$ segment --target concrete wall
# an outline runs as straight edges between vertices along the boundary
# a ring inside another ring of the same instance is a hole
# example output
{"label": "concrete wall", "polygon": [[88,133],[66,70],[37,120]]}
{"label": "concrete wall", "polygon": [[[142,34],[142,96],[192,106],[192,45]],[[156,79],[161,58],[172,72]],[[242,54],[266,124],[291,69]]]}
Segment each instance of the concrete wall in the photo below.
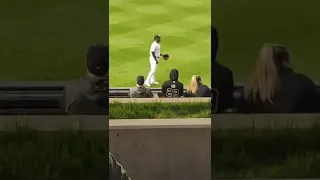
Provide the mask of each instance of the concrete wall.
{"label": "concrete wall", "polygon": [[109,103],[153,103],[157,102],[170,103],[180,103],[197,102],[210,102],[211,100],[211,98],[110,98],[109,101]]}
{"label": "concrete wall", "polygon": [[212,123],[212,129],[220,129],[241,128],[297,128],[308,128],[320,123],[320,114],[254,114],[256,115],[250,114],[223,114],[219,115],[211,115]]}
{"label": "concrete wall", "polygon": [[35,129],[42,131],[57,131],[63,129],[86,130],[102,130],[108,131],[108,122],[109,116],[71,116],[63,115],[61,116],[0,116],[0,131],[9,131],[13,130],[18,126],[26,126],[30,128]]}
{"label": "concrete wall", "polygon": [[294,127],[307,128],[320,121],[320,114],[271,114],[249,115],[230,114],[228,115],[214,115],[210,118],[206,119],[166,119],[152,120],[148,119],[144,120],[108,120],[108,116],[0,116],[0,131],[14,129],[16,125],[28,125],[29,127],[44,131],[55,130],[59,130],[62,128],[67,128],[87,130],[107,130],[109,124],[109,142],[110,150],[115,156],[124,166],[133,180],[174,180],[178,179],[189,180],[211,180],[211,122],[213,129],[244,128],[265,128],[263,127],[277,128]]}
{"label": "concrete wall", "polygon": [[211,134],[210,123],[211,119],[182,119],[154,120],[110,120],[109,135],[109,146],[110,150],[123,165],[133,180],[137,179],[144,180],[211,180]]}

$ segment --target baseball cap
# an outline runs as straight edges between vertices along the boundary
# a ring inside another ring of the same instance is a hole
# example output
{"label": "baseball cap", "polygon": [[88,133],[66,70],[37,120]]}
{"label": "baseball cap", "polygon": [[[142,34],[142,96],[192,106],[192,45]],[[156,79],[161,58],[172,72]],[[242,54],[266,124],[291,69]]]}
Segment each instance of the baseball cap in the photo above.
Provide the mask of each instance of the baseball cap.
{"label": "baseball cap", "polygon": [[103,76],[107,74],[109,69],[109,65],[108,61],[109,55],[109,50],[107,46],[103,45],[97,45],[89,47],[87,54],[86,61],[86,65],[89,72],[97,76]]}
{"label": "baseball cap", "polygon": [[144,84],[144,76],[137,76],[137,84],[141,86]]}
{"label": "baseball cap", "polygon": [[155,34],[154,39],[159,38],[160,38],[160,35],[156,35]]}

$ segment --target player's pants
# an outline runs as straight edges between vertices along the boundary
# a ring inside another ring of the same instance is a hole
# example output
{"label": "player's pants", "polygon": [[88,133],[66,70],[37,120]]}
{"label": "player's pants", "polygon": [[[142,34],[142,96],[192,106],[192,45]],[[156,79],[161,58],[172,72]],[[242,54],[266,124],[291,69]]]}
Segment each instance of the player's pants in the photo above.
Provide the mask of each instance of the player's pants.
{"label": "player's pants", "polygon": [[157,65],[155,59],[154,61],[153,57],[151,57],[149,58],[151,69],[147,77],[146,82],[153,83],[155,82],[155,78],[154,73],[155,75]]}

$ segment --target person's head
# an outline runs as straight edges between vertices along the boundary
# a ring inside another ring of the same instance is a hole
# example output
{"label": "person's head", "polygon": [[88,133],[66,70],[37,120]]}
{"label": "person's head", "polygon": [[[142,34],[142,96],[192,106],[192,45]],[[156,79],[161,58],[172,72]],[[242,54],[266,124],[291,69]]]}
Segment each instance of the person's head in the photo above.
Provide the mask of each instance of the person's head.
{"label": "person's head", "polygon": [[189,88],[188,87],[188,92],[192,94],[196,94],[198,90],[199,85],[202,84],[201,76],[197,75],[193,75],[190,81]]}
{"label": "person's head", "polygon": [[214,62],[216,61],[217,51],[218,53],[219,41],[217,29],[213,26],[211,26],[211,34],[212,42],[211,47],[212,57],[212,61]]}
{"label": "person's head", "polygon": [[137,76],[137,81],[136,79],[137,86],[143,86],[145,79],[144,81],[144,76]]}
{"label": "person's head", "polygon": [[109,68],[108,57],[109,59],[109,50],[107,46],[101,45],[97,45],[89,47],[86,58],[86,66],[88,73],[88,75],[92,76],[101,77],[106,77],[108,76]]}
{"label": "person's head", "polygon": [[177,69],[172,69],[169,75],[170,80],[173,81],[178,81],[179,75],[179,73]]}
{"label": "person's head", "polygon": [[154,37],[154,41],[157,41],[155,42],[160,43],[161,40],[160,35],[155,35]]}
{"label": "person's head", "polygon": [[283,45],[277,45],[269,43],[265,43],[260,50],[257,60],[252,82],[248,89],[248,94],[246,94],[254,100],[258,97],[264,102],[268,102],[272,103],[272,99],[274,98],[275,92],[280,86],[279,82],[280,75],[291,70],[290,59],[290,55],[287,47]]}

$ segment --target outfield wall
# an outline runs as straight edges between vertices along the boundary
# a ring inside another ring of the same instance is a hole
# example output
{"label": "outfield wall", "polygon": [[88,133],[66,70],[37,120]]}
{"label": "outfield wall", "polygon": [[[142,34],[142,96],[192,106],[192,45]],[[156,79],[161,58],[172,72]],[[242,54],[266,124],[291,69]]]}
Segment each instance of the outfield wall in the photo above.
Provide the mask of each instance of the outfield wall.
{"label": "outfield wall", "polygon": [[[42,116],[0,116],[0,131],[8,130],[12,130],[18,125],[24,126],[26,125],[33,129],[37,129],[42,131],[59,130],[62,128],[68,128],[78,130],[78,129],[87,130],[107,130],[110,122],[110,129],[121,128],[127,127],[125,129],[140,128],[140,121],[127,119],[128,120],[112,120],[108,121],[109,116],[93,115],[76,115]],[[218,115],[212,115],[212,128],[215,129],[242,128],[262,128],[266,127],[273,128],[282,128],[291,127],[308,128],[316,123],[320,123],[320,114],[248,114],[220,114]],[[167,122],[168,128],[172,127],[173,119],[167,120],[162,119],[156,120],[152,120],[147,119],[142,122],[147,121],[150,128],[156,127],[157,123],[161,122],[162,123],[161,127],[164,128]],[[189,125],[194,121],[183,120],[181,126]],[[145,128],[148,126],[143,123],[142,126]],[[116,122],[121,122],[120,126]],[[176,125],[173,127],[177,127],[177,123]]]}
{"label": "outfield wall", "polygon": [[147,180],[175,180],[179,179],[188,180],[193,180],[197,179],[206,180],[211,180],[211,135],[210,124],[211,118],[205,119],[179,119],[141,120],[110,120],[109,135],[109,146],[110,150],[125,167],[132,179]]}
{"label": "outfield wall", "polygon": [[213,115],[212,119],[158,119],[132,120],[128,119],[118,120],[108,120],[108,116],[0,116],[0,130],[12,130],[17,125],[27,125],[32,128],[44,131],[57,130],[65,128],[88,130],[107,130],[109,124],[109,142],[110,150],[116,157],[126,168],[128,172],[133,179],[147,180],[152,179],[156,180],[171,179],[182,179],[187,180],[200,179],[209,180],[211,175],[211,122],[213,129],[248,128],[261,128],[265,127],[274,128],[280,128],[293,127],[308,128],[315,124],[320,122],[320,114],[278,114],[244,115],[231,114],[227,115]]}
{"label": "outfield wall", "polygon": [[271,129],[280,128],[309,128],[314,125],[320,123],[320,114],[253,114],[221,114],[217,115],[211,115],[212,123],[212,129],[225,129],[238,128],[236,129],[245,128],[273,128]]}
{"label": "outfield wall", "polygon": [[70,116],[66,115],[58,116],[37,116],[0,116],[0,131],[9,131],[13,130],[18,126],[26,126],[32,129],[43,131],[57,131],[62,129],[85,130],[91,130],[96,131],[94,130],[108,131],[108,122],[109,116],[96,116],[92,115],[88,116],[80,115]]}

